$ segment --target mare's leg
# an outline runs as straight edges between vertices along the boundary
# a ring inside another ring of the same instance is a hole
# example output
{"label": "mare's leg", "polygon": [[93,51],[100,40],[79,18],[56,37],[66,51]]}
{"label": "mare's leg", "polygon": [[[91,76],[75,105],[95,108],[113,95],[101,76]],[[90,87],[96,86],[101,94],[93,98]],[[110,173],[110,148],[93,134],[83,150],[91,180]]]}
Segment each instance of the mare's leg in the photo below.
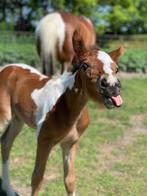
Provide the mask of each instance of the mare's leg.
{"label": "mare's leg", "polygon": [[6,130],[2,136],[1,141],[1,145],[2,163],[2,189],[6,192],[8,196],[14,196],[16,195],[12,189],[10,185],[9,174],[9,168],[8,170],[9,164],[9,156],[12,145],[16,137],[20,131],[22,127],[23,123],[16,117],[13,117],[11,121],[6,129]]}
{"label": "mare's leg", "polygon": [[[44,75],[49,75],[46,61],[43,59],[42,66],[42,71]],[[49,66],[49,65],[48,64],[48,66]]]}
{"label": "mare's leg", "polygon": [[53,146],[53,143],[51,143],[47,140],[43,139],[38,139],[37,148],[37,152],[36,157],[35,166],[32,177],[32,184],[31,182],[32,190],[32,194],[30,195],[34,196],[38,196],[38,193],[40,189],[42,182],[45,169],[46,164],[48,157],[49,154]]}
{"label": "mare's leg", "polygon": [[76,153],[79,142],[79,137],[76,129],[72,130],[71,131],[66,137],[61,144],[62,150],[63,159],[64,169],[64,181],[66,189],[68,196],[75,196],[75,172],[74,165]]}
{"label": "mare's leg", "polygon": [[52,57],[51,53],[49,56],[44,59],[42,64],[43,68],[43,74],[47,75],[48,76],[52,76],[55,72],[55,67]]}

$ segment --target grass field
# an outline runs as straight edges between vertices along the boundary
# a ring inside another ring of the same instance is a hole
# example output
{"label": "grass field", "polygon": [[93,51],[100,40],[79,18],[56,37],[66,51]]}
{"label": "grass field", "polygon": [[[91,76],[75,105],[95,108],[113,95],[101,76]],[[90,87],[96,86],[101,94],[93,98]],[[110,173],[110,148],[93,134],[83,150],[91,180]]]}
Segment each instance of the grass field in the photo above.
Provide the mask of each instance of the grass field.
{"label": "grass field", "polygon": [[[147,78],[139,77],[141,78],[122,79],[122,96],[124,100],[124,104],[122,108],[115,110],[103,110],[94,104],[89,102],[89,107],[91,122],[87,130],[81,139],[80,148],[76,161],[77,191],[77,196],[147,196]],[[35,159],[36,141],[35,131],[25,126],[18,138],[16,140],[12,150],[10,164],[11,182],[16,191],[22,196],[30,196],[30,183]],[[1,39],[0,46],[0,55],[1,65],[8,63],[27,63],[33,65],[38,65],[40,62],[35,49],[34,39],[25,37],[19,39],[9,35],[7,41],[0,35]],[[63,176],[61,152],[59,146],[58,146],[52,151],[46,170],[44,183],[39,196],[66,196],[63,183]],[[140,41],[134,44],[125,43],[126,49],[126,53],[121,59],[120,65],[124,71],[127,66],[134,69],[134,67],[140,71],[143,68],[147,69],[147,57],[146,42]],[[114,49],[119,43],[111,42],[110,47]]]}
{"label": "grass field", "polygon": [[[93,103],[89,103],[89,107],[91,122],[87,130],[81,139],[80,148],[76,161],[77,191],[77,196],[147,196],[147,93],[147,78],[134,78],[132,79],[123,79],[122,82],[123,89],[122,90],[122,96],[124,100],[124,104],[121,109],[109,110],[101,109]],[[35,131],[25,126],[18,138],[17,138],[12,150],[10,165],[11,177],[11,181],[13,186],[21,196],[30,196],[30,181],[34,163],[36,143]],[[62,196],[66,195],[64,190],[61,152],[58,145],[52,152],[47,165],[44,182],[40,195],[41,196]]]}

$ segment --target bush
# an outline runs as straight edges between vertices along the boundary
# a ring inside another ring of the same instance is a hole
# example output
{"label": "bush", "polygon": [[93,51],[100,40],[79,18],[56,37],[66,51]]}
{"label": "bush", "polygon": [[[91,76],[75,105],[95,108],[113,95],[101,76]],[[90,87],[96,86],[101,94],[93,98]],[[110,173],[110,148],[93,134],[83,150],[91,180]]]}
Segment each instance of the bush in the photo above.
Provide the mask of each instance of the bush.
{"label": "bush", "polygon": [[[0,32],[0,66],[9,63],[22,63],[29,64],[33,66],[38,67],[38,64],[40,64],[40,61],[38,56],[36,50],[34,35],[30,33],[24,33],[18,32],[20,33],[6,32]],[[126,49],[124,54],[121,58],[119,62],[120,71],[135,72],[146,72],[147,70],[147,48],[143,47],[142,49],[141,46],[142,42],[141,41],[135,42],[134,40],[135,45],[132,44],[132,42],[127,45],[129,49]],[[113,49],[111,48],[115,48],[123,44],[116,43],[115,40],[112,40],[110,45],[109,46],[109,50],[107,47],[106,51],[109,51]],[[143,41],[143,45],[147,42]],[[139,47],[141,49],[136,49]],[[139,42],[140,46],[138,44]]]}
{"label": "bush", "polygon": [[119,66],[121,71],[132,72],[146,72],[147,68],[147,50],[143,49],[130,49],[126,50],[126,51],[124,55],[120,60]]}
{"label": "bush", "polygon": [[0,43],[0,66],[7,65],[5,64],[18,63],[23,63],[31,65],[36,67],[39,63],[40,63],[39,58],[36,51],[35,44],[30,43],[30,44],[24,42],[23,44],[21,43],[10,43],[12,44],[4,43]]}

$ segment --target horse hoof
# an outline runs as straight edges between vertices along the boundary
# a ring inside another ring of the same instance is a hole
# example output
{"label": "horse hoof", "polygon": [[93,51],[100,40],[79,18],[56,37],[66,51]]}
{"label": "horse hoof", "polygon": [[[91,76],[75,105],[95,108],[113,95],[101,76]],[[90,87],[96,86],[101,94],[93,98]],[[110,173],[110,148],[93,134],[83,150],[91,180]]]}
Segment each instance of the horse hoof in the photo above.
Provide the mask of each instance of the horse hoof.
{"label": "horse hoof", "polygon": [[7,196],[6,192],[4,192],[0,187],[0,196]]}
{"label": "horse hoof", "polygon": [[[2,182],[1,184],[2,181],[0,177],[0,196],[7,196],[6,192],[2,190],[2,185],[1,187]],[[18,195],[15,191],[16,196],[21,196],[19,195]]]}

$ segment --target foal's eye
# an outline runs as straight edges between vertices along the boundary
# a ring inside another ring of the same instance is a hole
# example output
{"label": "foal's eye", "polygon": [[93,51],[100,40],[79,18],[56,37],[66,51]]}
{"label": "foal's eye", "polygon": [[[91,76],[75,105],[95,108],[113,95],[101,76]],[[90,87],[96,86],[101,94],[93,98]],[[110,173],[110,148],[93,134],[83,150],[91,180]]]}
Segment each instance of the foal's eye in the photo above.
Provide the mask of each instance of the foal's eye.
{"label": "foal's eye", "polygon": [[116,73],[118,73],[119,69],[120,68],[116,67]]}
{"label": "foal's eye", "polygon": [[89,69],[90,65],[86,63],[84,63],[81,65],[81,69],[84,71],[88,70],[87,69],[88,67]]}

